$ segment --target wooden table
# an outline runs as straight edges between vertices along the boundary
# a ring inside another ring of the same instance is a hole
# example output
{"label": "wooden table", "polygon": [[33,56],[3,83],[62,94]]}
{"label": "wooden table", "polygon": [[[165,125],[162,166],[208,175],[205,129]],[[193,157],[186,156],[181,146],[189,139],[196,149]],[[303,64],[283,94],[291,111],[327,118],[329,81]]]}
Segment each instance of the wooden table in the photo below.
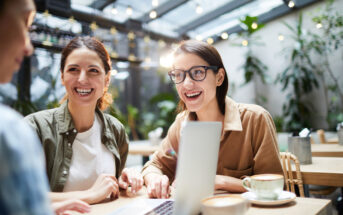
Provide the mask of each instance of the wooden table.
{"label": "wooden table", "polygon": [[319,157],[343,157],[343,145],[335,144],[311,144],[311,146],[312,156]]}
{"label": "wooden table", "polygon": [[[284,205],[276,206],[260,206],[252,205],[249,209],[246,215],[282,215],[284,214],[301,215],[307,214],[305,215],[317,214],[324,215],[332,213],[332,205],[330,200],[323,199],[305,198],[296,198],[295,201]],[[92,205],[92,209],[90,215],[107,215],[120,207],[133,201],[138,199],[147,198],[146,191],[144,187],[136,196],[130,197],[126,195],[125,191],[121,192],[121,196],[116,200],[98,204]],[[77,213],[71,213],[74,214],[79,214]]]}
{"label": "wooden table", "polygon": [[[300,170],[302,174],[303,184],[321,185],[328,186],[343,187],[343,157],[312,157],[312,164],[300,165]],[[294,177],[296,172],[293,172]]]}

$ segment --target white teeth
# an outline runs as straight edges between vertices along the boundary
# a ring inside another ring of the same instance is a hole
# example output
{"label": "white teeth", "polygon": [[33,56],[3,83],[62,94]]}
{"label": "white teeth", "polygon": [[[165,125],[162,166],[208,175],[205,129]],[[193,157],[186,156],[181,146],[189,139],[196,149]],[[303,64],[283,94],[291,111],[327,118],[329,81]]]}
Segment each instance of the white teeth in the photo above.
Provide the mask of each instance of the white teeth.
{"label": "white teeth", "polygon": [[198,93],[194,93],[186,94],[187,97],[192,97],[200,95],[201,92],[196,92]]}
{"label": "white teeth", "polygon": [[93,90],[91,89],[84,89],[76,88],[76,90],[79,94],[84,95],[88,94]]}

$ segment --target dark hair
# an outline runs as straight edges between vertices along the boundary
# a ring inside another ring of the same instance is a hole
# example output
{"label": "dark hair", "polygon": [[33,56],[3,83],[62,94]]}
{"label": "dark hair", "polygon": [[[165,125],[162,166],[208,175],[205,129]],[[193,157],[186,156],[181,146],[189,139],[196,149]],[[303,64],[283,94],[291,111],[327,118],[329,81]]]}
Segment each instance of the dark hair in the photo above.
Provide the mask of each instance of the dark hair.
{"label": "dark hair", "polygon": [[[216,96],[219,108],[222,114],[225,114],[225,100],[229,85],[228,81],[228,77],[225,69],[220,55],[216,49],[212,46],[204,42],[193,40],[187,40],[181,42],[175,51],[173,56],[176,56],[184,53],[197,55],[205,61],[211,66],[215,66],[219,69],[213,72],[216,74],[220,68],[224,69],[225,74],[224,75],[224,80],[220,86],[217,86],[216,92]],[[178,111],[180,112],[186,110],[186,106],[184,102],[180,99],[178,106]]]}
{"label": "dark hair", "polygon": [[[84,47],[97,53],[97,54],[100,58],[103,64],[106,76],[111,70],[111,62],[110,57],[103,44],[95,38],[93,37],[86,36],[84,37],[76,37],[71,40],[66,46],[63,50],[62,53],[60,67],[61,72],[63,73],[67,57],[76,49],[82,48]],[[99,99],[97,105],[101,110],[105,110],[112,102],[112,95],[106,91],[109,89],[106,89],[103,96]],[[68,98],[67,93],[62,100],[59,102],[62,103]]]}

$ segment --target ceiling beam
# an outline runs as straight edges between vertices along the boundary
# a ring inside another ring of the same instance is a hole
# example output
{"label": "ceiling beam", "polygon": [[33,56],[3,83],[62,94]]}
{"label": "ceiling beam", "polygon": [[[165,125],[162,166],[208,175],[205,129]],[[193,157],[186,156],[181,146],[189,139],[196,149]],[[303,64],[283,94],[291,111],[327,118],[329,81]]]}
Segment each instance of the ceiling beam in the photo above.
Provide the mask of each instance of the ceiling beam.
{"label": "ceiling beam", "polygon": [[218,8],[203,15],[199,18],[187,24],[180,27],[176,31],[181,35],[182,35],[191,30],[196,28],[201,25],[217,18],[221,15],[227,13],[236,9],[244,5],[253,1],[255,0],[241,0],[239,1],[231,1],[228,3]]}
{"label": "ceiling beam", "polygon": [[88,6],[99,10],[102,10],[109,5],[115,2],[117,0],[96,0],[98,1],[94,1],[91,5]]}
{"label": "ceiling beam", "polygon": [[[180,6],[188,1],[189,0],[175,0],[171,1],[168,1],[154,9],[156,11],[157,15],[157,17],[160,17],[164,15],[174,9]],[[139,18],[137,19],[139,20],[143,23],[146,23],[152,21],[152,20],[149,15],[150,13],[150,11],[149,11]]]}
{"label": "ceiling beam", "polygon": [[[285,4],[279,6],[273,9],[266,13],[262,14],[258,17],[258,22],[261,23],[266,23],[275,19],[281,17],[294,11],[299,10],[311,4],[316,3],[321,1],[323,0],[299,0],[295,1],[296,4],[294,8],[290,8]],[[237,25],[224,31],[228,33],[229,35],[235,33],[239,33],[245,30],[239,25]],[[212,36],[215,42],[222,40],[220,36]]]}

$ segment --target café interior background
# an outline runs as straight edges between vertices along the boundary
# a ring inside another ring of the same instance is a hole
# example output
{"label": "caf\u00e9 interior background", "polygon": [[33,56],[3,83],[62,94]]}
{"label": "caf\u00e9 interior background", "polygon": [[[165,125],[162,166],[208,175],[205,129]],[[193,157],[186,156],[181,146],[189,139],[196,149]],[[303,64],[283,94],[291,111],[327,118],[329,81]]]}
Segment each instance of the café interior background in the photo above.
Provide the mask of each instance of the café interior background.
{"label": "caf\u00e9 interior background", "polygon": [[25,60],[20,70],[9,84],[0,85],[0,100],[16,109],[24,115],[44,109],[56,107],[65,92],[61,84],[59,66],[61,49],[76,35],[89,35],[97,37],[104,43],[111,56],[113,69],[110,89],[114,98],[114,102],[108,111],[119,119],[126,127],[131,139],[146,139],[148,132],[158,127],[162,127],[165,133],[175,117],[175,110],[178,100],[174,87],[167,74],[171,61],[171,52],[178,42],[184,39],[193,39],[202,40],[215,46],[222,56],[229,78],[229,95],[238,102],[259,104],[266,108],[273,116],[278,132],[299,130],[305,127],[316,129],[335,130],[337,123],[343,120],[343,0],[328,1],[308,0],[172,0],[35,0],[38,11],[30,34],[35,50],[33,56]]}

